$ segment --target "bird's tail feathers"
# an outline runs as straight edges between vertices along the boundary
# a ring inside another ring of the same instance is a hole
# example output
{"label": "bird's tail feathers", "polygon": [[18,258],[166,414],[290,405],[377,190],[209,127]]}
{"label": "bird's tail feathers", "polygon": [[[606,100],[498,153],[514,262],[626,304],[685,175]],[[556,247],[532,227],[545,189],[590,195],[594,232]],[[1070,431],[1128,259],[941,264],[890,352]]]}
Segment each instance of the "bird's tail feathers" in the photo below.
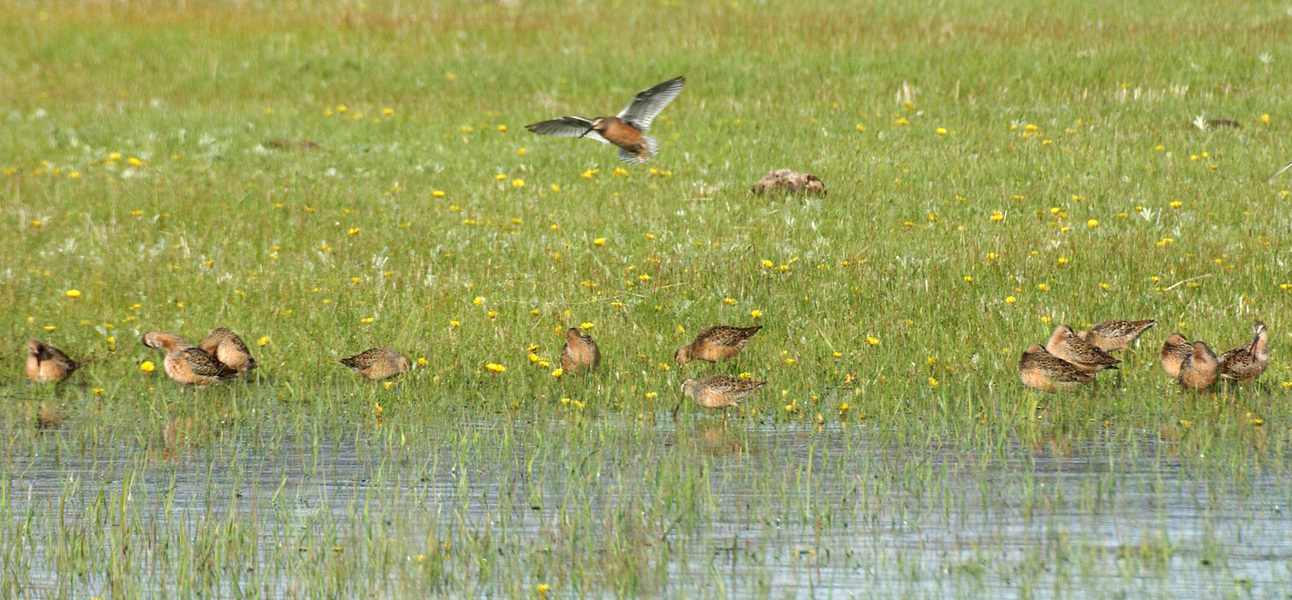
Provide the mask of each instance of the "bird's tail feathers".
{"label": "bird's tail feathers", "polygon": [[649,161],[657,155],[660,148],[660,142],[655,138],[647,136],[643,136],[643,147],[636,152],[631,152],[622,148],[618,154],[618,158],[622,161],[629,164],[640,164]]}

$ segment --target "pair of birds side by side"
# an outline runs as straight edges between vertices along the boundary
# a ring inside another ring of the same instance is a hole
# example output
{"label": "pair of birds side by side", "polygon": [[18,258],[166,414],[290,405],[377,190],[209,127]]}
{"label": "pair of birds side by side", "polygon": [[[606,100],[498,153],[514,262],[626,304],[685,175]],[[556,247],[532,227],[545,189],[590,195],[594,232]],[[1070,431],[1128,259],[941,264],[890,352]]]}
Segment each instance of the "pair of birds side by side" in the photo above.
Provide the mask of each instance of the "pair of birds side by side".
{"label": "pair of birds side by side", "polygon": [[1190,342],[1178,331],[1167,338],[1159,354],[1159,360],[1164,371],[1186,389],[1201,392],[1211,388],[1220,380],[1242,385],[1256,381],[1268,367],[1268,333],[1264,322],[1257,321],[1253,327],[1253,337],[1249,342],[1217,356],[1207,343],[1200,341]]}
{"label": "pair of birds side by side", "polygon": [[140,340],[144,346],[158,350],[163,356],[164,371],[173,381],[186,386],[204,386],[241,375],[257,367],[256,363],[244,341],[229,329],[221,327],[214,330],[198,345],[194,346],[178,335],[164,332],[152,331],[145,334]]}
{"label": "pair of birds side by side", "polygon": [[1109,353],[1126,349],[1145,331],[1157,323],[1153,320],[1130,321],[1126,320],[1109,320],[1097,323],[1087,330],[1076,332],[1067,324],[1056,326],[1045,345],[1033,344],[1025,350],[1018,365],[1019,377],[1027,387],[1049,392],[1071,390],[1095,379],[1097,373],[1107,369],[1116,369],[1121,361]]}
{"label": "pair of birds side by side", "polygon": [[[361,377],[372,380],[383,380],[399,376],[412,368],[412,362],[397,351],[387,347],[376,347],[353,356],[341,359],[339,362]],[[561,365],[562,372],[572,374],[589,373],[600,364],[601,358],[599,347],[590,335],[581,332],[575,328],[569,328],[566,333],[566,343],[562,350]]]}
{"label": "pair of birds side by side", "polygon": [[[708,328],[699,333],[690,344],[676,351],[674,359],[680,367],[693,360],[717,363],[733,359],[742,351],[752,337],[760,331],[762,326],[742,328],[723,325],[716,325]],[[684,395],[691,398],[700,406],[712,409],[724,409],[738,404],[766,385],[767,381],[759,381],[715,373],[698,379],[687,378],[682,382],[681,389]],[[673,411],[674,416],[681,405],[680,401]]]}

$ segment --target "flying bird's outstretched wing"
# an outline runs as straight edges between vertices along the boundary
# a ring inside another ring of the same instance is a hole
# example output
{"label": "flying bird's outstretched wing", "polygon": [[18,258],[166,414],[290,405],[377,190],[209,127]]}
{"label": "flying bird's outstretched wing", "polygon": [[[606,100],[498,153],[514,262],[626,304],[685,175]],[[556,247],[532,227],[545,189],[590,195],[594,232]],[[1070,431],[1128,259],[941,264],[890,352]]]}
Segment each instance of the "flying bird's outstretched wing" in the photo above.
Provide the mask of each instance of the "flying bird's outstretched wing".
{"label": "flying bird's outstretched wing", "polygon": [[685,83],[685,77],[677,77],[641,92],[617,115],[619,119],[643,132],[647,131],[654,118],[673,100],[680,94]]}
{"label": "flying bird's outstretched wing", "polygon": [[567,116],[531,124],[525,127],[530,131],[537,134],[573,138],[584,137],[608,144],[611,143],[592,129],[592,122],[584,118],[573,116]]}

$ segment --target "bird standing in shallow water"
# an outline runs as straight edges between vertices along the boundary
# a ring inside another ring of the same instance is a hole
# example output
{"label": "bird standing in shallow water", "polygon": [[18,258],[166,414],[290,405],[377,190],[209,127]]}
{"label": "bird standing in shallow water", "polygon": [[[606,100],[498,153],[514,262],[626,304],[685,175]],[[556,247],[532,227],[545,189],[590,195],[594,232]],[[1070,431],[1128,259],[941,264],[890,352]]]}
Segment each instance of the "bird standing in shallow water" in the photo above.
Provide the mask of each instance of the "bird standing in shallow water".
{"label": "bird standing in shallow water", "polygon": [[575,328],[569,328],[566,333],[566,342],[562,352],[561,363],[561,368],[564,373],[572,374],[580,372],[590,372],[598,366],[601,359],[599,348],[596,343],[589,335],[581,333]]}
{"label": "bird standing in shallow water", "polygon": [[1039,344],[1032,344],[1024,352],[1018,365],[1020,379],[1028,387],[1047,392],[1064,391],[1073,389],[1094,379],[1095,375],[1049,353]]}
{"label": "bird standing in shallow water", "polygon": [[710,327],[699,333],[689,345],[678,350],[675,354],[675,360],[679,366],[683,365],[692,360],[701,360],[709,362],[720,362],[732,359],[740,353],[748,342],[763,326],[758,326],[743,328],[721,325]]}
{"label": "bird standing in shallow water", "polygon": [[1254,340],[1240,347],[1226,352],[1219,357],[1221,378],[1241,384],[1249,383],[1259,378],[1268,365],[1268,335],[1265,324],[1259,321],[1253,326]]}
{"label": "bird standing in shallow water", "polygon": [[397,376],[411,369],[411,361],[394,350],[386,347],[379,347],[370,349],[357,355],[339,360],[341,364],[350,368],[359,376],[373,380],[382,380]]}
{"label": "bird standing in shallow water", "polygon": [[527,125],[527,129],[534,133],[559,137],[590,138],[619,147],[618,159],[626,163],[637,164],[650,160],[658,154],[660,145],[657,139],[643,135],[648,130],[653,119],[675,98],[679,95],[685,83],[684,77],[677,77],[641,92],[621,111],[614,117],[598,117],[591,120],[576,116],[568,116]]}
{"label": "bird standing in shallow water", "polygon": [[1181,363],[1177,379],[1182,387],[1197,392],[1205,391],[1213,386],[1217,380],[1220,368],[1220,364],[1214,353],[1205,342],[1195,341],[1192,346],[1190,354]]}
{"label": "bird standing in shallow water", "polygon": [[1192,353],[1192,346],[1182,334],[1177,332],[1169,336],[1163,345],[1159,355],[1159,359],[1163,369],[1171,378],[1178,379],[1181,365],[1185,359]]}
{"label": "bird standing in shallow water", "polygon": [[[698,404],[706,408],[725,408],[736,405],[747,398],[768,382],[743,379],[726,375],[709,375],[698,380],[690,378],[685,379],[682,384],[682,390],[685,395],[691,397]],[[673,413],[676,414],[676,406]]]}
{"label": "bird standing in shallow water", "polygon": [[58,349],[34,339],[29,339],[26,344],[28,354],[25,367],[26,376],[34,383],[48,383],[60,381],[70,376],[80,365]]}
{"label": "bird standing in shallow water", "polygon": [[242,339],[229,329],[221,327],[214,330],[198,345],[199,348],[215,357],[218,361],[238,373],[243,373],[256,368],[257,364]]}
{"label": "bird standing in shallow water", "polygon": [[145,334],[142,339],[143,346],[159,350],[164,356],[163,366],[166,373],[173,381],[188,386],[205,386],[233,376],[238,373],[221,363],[205,351],[192,345],[178,335],[154,331]]}
{"label": "bird standing in shallow water", "polygon": [[1078,337],[1105,352],[1110,352],[1124,350],[1148,329],[1156,324],[1156,320],[1141,320],[1137,321],[1119,320],[1108,320],[1097,323],[1087,330],[1078,333]]}
{"label": "bird standing in shallow water", "polygon": [[1116,368],[1121,361],[1075,335],[1072,329],[1067,325],[1059,325],[1052,333],[1045,346],[1045,350],[1051,354],[1078,367],[1083,370],[1094,373],[1110,368]]}

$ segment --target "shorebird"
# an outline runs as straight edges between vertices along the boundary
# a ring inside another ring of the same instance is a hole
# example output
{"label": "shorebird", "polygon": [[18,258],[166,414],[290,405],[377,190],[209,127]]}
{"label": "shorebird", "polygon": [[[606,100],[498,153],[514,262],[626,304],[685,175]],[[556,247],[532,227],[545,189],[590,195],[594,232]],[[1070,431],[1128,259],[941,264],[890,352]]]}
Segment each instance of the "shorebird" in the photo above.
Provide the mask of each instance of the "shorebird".
{"label": "shorebird", "polygon": [[1091,373],[1096,373],[1105,369],[1111,368],[1115,369],[1121,361],[1074,334],[1073,330],[1067,325],[1059,325],[1052,333],[1045,346],[1047,352],[1082,369]]}
{"label": "shorebird", "polygon": [[1250,342],[1238,348],[1225,352],[1219,357],[1221,378],[1243,384],[1249,383],[1259,378],[1268,365],[1268,356],[1267,352],[1268,338],[1265,324],[1259,321],[1254,324],[1253,330],[1254,338]]}
{"label": "shorebird", "polygon": [[1182,387],[1197,392],[1205,391],[1213,386],[1217,380],[1220,368],[1220,364],[1215,355],[1205,342],[1195,341],[1192,346],[1190,354],[1181,363],[1177,379]]}
{"label": "shorebird", "polygon": [[1192,346],[1182,334],[1177,332],[1170,335],[1164,343],[1159,355],[1159,359],[1163,369],[1172,379],[1178,379],[1181,364],[1192,352]]}
{"label": "shorebird", "polygon": [[215,357],[218,361],[238,373],[244,373],[258,366],[242,339],[229,329],[221,327],[214,330],[198,345],[199,348]]}
{"label": "shorebird", "polygon": [[543,135],[578,138],[586,137],[619,147],[618,159],[631,164],[643,163],[658,155],[660,145],[657,139],[642,135],[648,131],[653,119],[681,92],[685,82],[684,77],[677,77],[640,92],[617,116],[591,119],[575,116],[568,116],[527,125],[529,131]]}
{"label": "shorebird", "polygon": [[709,362],[719,362],[732,359],[740,353],[748,342],[763,326],[758,326],[743,328],[721,325],[710,327],[699,333],[689,345],[678,350],[675,354],[675,360],[678,365],[683,365],[692,360],[701,360]]}
{"label": "shorebird", "polygon": [[[698,380],[690,378],[683,380],[681,388],[684,395],[691,397],[699,405],[706,408],[718,408],[722,409],[736,405],[747,398],[768,382],[743,379],[726,375],[709,375]],[[681,403],[672,411],[675,415]]]}
{"label": "shorebird", "polygon": [[185,386],[205,386],[233,376],[238,373],[224,365],[209,353],[190,344],[178,335],[154,331],[144,334],[141,341],[147,347],[159,350],[164,356],[164,370],[171,379]]}
{"label": "shorebird", "polygon": [[341,359],[340,363],[350,368],[358,375],[367,379],[376,380],[381,380],[395,377],[411,369],[411,361],[391,348],[381,347],[370,349],[352,357]]}
{"label": "shorebird", "polygon": [[1105,352],[1121,351],[1127,348],[1143,333],[1156,324],[1156,320],[1139,320],[1135,321],[1123,320],[1107,320],[1095,324],[1089,329],[1078,333],[1078,337]]}
{"label": "shorebird", "polygon": [[1023,352],[1018,365],[1020,379],[1028,387],[1047,392],[1064,391],[1073,389],[1096,378],[1094,374],[1049,353],[1039,344],[1032,344]]}
{"label": "shorebird", "polygon": [[590,372],[598,366],[601,359],[601,355],[597,344],[589,335],[582,333],[577,328],[569,328],[566,333],[566,342],[562,352],[561,363],[561,368],[564,373],[574,374],[580,372]]}
{"label": "shorebird", "polygon": [[25,343],[28,354],[25,367],[26,375],[33,383],[48,383],[60,381],[70,376],[80,365],[58,349],[34,339],[30,339]]}

